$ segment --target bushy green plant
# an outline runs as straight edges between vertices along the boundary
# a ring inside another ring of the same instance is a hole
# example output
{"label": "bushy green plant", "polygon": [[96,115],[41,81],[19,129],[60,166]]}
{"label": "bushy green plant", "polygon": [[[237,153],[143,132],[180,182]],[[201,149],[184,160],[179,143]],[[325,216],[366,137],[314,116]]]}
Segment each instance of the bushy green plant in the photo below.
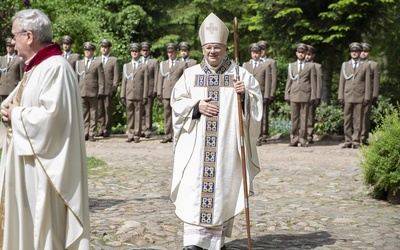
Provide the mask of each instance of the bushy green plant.
{"label": "bushy green plant", "polygon": [[153,127],[157,132],[157,134],[164,134],[164,111],[162,102],[157,99],[154,100],[153,109]]}
{"label": "bushy green plant", "polygon": [[290,133],[291,128],[290,117],[290,107],[287,103],[283,102],[275,102],[269,111],[269,134],[272,135],[278,134],[289,135]]}
{"label": "bushy green plant", "polygon": [[342,130],[339,128],[343,127],[344,118],[343,111],[343,106],[339,105],[335,105],[324,103],[317,107],[316,112],[316,120],[314,126],[315,134],[319,135],[330,134],[328,135],[337,134]]}
{"label": "bushy green plant", "polygon": [[376,198],[381,198],[385,196],[389,190],[396,192],[400,190],[400,146],[399,142],[400,134],[400,114],[398,108],[393,110],[387,110],[369,140],[369,146],[365,146],[361,148],[361,165],[363,172],[364,183],[368,186],[372,188],[372,196]]}

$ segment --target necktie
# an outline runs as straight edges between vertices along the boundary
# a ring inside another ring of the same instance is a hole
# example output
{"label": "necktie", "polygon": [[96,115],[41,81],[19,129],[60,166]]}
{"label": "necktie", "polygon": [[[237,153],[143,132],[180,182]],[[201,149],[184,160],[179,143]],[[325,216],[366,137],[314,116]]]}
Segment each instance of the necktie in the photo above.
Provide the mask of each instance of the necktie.
{"label": "necktie", "polygon": [[137,62],[134,62],[134,69],[137,69]]}
{"label": "necktie", "polygon": [[254,64],[254,68],[257,68],[258,66],[258,62],[255,62]]}
{"label": "necktie", "polygon": [[106,63],[105,57],[102,58],[103,60],[102,59],[103,67]]}
{"label": "necktie", "polygon": [[89,60],[87,58],[85,66],[85,70],[87,70],[89,66]]}
{"label": "necktie", "polygon": [[299,65],[299,74],[300,74],[303,68],[303,64],[302,61]]}
{"label": "necktie", "polygon": [[8,57],[7,64],[8,66],[10,63],[12,58],[10,57]]}

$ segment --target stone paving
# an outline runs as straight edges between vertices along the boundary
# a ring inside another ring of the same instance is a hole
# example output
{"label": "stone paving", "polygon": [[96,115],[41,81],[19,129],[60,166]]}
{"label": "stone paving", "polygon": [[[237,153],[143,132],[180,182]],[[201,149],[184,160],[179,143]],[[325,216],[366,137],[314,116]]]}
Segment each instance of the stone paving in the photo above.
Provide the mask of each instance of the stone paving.
{"label": "stone paving", "polygon": [[[275,139],[258,148],[262,170],[254,181],[255,195],[250,198],[250,213],[252,244],[253,250],[276,249],[316,249],[320,250],[337,249],[400,249],[400,206],[369,198],[367,189],[363,184],[359,161],[358,149],[341,149],[340,141],[334,139],[317,142],[306,148],[289,147],[288,139]],[[174,215],[174,207],[169,199],[173,162],[172,143],[164,144],[159,143],[159,138],[144,139],[139,143],[125,143],[126,136],[114,135],[112,137],[86,143],[88,155],[104,161],[108,164],[89,171],[89,185],[92,249],[150,249],[169,250],[182,249],[182,222]],[[226,243],[227,249],[236,250],[247,249],[247,244],[244,212],[236,217],[233,235]]]}

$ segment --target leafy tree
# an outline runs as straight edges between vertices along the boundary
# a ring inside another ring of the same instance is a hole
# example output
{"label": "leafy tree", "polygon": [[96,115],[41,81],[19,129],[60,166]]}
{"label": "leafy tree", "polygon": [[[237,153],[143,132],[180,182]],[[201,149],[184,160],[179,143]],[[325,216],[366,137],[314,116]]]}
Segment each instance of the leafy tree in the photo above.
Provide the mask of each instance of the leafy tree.
{"label": "leafy tree", "polygon": [[292,46],[299,42],[304,42],[312,45],[318,49],[318,56],[316,61],[321,61],[324,68],[324,84],[323,101],[329,102],[331,96],[330,92],[336,90],[337,84],[332,85],[334,74],[340,70],[341,62],[347,60],[346,52],[348,51],[348,44],[354,41],[361,41],[364,34],[367,35],[374,31],[379,32],[390,19],[389,13],[395,2],[394,0],[332,0],[328,1],[312,0],[308,1],[294,0],[248,0],[247,10],[245,15],[249,30],[258,32],[263,37],[268,37],[275,44],[279,45],[278,52],[286,57],[294,56],[294,51]]}

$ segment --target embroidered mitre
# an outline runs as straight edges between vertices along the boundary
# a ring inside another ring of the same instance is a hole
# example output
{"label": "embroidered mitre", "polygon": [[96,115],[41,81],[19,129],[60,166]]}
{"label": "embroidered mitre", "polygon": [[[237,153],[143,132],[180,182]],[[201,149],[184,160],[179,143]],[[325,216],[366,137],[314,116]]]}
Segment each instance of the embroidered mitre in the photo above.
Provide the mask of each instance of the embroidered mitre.
{"label": "embroidered mitre", "polygon": [[214,13],[211,13],[205,18],[200,27],[199,32],[200,40],[202,45],[210,43],[217,43],[226,45],[229,33],[228,29],[222,20],[217,17]]}

